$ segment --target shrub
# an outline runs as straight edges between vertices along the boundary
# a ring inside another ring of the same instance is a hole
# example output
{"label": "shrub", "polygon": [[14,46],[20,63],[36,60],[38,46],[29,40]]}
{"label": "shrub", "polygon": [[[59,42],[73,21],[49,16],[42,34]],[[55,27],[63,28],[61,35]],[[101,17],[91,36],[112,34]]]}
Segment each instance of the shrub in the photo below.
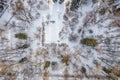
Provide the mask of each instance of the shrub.
{"label": "shrub", "polygon": [[86,73],[86,68],[82,66],[81,71],[82,73]]}
{"label": "shrub", "polygon": [[115,0],[108,0],[108,5],[110,5],[114,4]]}
{"label": "shrub", "polygon": [[25,57],[21,59],[20,58],[19,63],[22,63],[26,61],[27,59],[27,57]]}
{"label": "shrub", "polygon": [[112,9],[113,9],[113,12],[115,16],[120,16],[120,5],[114,5]]}
{"label": "shrub", "polygon": [[89,33],[93,33],[93,32],[90,28]]}
{"label": "shrub", "polygon": [[106,9],[104,8],[103,8],[99,10],[99,14],[102,15],[104,15],[106,13]]}
{"label": "shrub", "polygon": [[68,62],[70,58],[70,56],[68,55],[64,55],[66,56],[62,56],[62,62],[66,64],[67,67],[69,65]]}
{"label": "shrub", "polygon": [[96,39],[89,38],[85,38],[81,40],[81,43],[85,45],[92,46],[94,47],[98,45],[98,43]]}
{"label": "shrub", "polygon": [[50,61],[46,61],[44,67],[44,69],[48,68],[50,65]]}
{"label": "shrub", "polygon": [[23,33],[18,33],[14,35],[16,36],[15,37],[19,39],[27,39],[27,34]]}
{"label": "shrub", "polygon": [[81,0],[72,0],[70,8],[70,10],[74,11],[74,10],[79,8],[79,5]]}
{"label": "shrub", "polygon": [[111,70],[112,73],[117,76],[120,77],[120,69],[117,67],[112,67]]}
{"label": "shrub", "polygon": [[108,74],[111,73],[111,69],[106,69],[108,68],[104,67],[101,69],[106,73]]}

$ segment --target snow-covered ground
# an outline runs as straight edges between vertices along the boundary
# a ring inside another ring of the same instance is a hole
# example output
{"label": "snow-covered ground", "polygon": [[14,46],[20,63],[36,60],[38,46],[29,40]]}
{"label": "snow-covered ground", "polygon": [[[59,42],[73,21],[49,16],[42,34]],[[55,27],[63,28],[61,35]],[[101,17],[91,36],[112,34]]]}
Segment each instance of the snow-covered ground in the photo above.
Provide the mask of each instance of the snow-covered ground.
{"label": "snow-covered ground", "polygon": [[[119,20],[120,22],[120,16],[116,16],[112,11],[110,6],[105,2],[99,0],[95,3],[91,2],[94,0],[86,0],[87,3],[81,1],[80,7],[74,11],[70,10],[70,2],[73,0],[65,0],[61,3],[59,2],[63,0],[13,0],[15,1],[9,0],[10,2],[9,6],[4,13],[0,18],[0,74],[1,75],[0,80],[81,80],[88,80],[89,77],[92,80],[97,80],[94,78],[101,78],[101,80],[112,80],[112,78],[107,78],[108,74],[103,71],[103,67],[110,68],[116,66],[120,68],[119,64],[120,62],[120,25]],[[80,41],[85,38],[93,38],[98,41],[98,45],[94,47],[85,45],[83,45]],[[18,33],[24,33],[27,35],[27,39],[20,39],[15,36]],[[116,76],[114,72],[111,72],[112,76],[116,78],[120,77],[120,76]],[[23,48],[19,46],[27,44],[29,46],[22,46]],[[104,11],[103,7],[105,9],[105,13]]]}

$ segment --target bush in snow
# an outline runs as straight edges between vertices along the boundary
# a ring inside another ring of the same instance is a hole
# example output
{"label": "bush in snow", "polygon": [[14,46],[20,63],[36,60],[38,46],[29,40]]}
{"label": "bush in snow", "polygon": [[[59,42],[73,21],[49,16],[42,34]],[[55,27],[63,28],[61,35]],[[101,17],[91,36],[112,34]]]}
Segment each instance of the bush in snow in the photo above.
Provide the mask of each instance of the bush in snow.
{"label": "bush in snow", "polygon": [[27,34],[23,33],[19,33],[15,34],[15,36],[16,38],[26,40],[28,38]]}
{"label": "bush in snow", "polygon": [[114,4],[115,0],[108,0],[108,5],[110,5]]}
{"label": "bush in snow", "polygon": [[85,38],[81,40],[81,43],[85,45],[92,46],[97,46],[98,44],[97,40],[92,38]]}
{"label": "bush in snow", "polygon": [[69,65],[68,61],[69,63],[70,57],[69,55],[65,55],[63,56],[62,57],[62,62],[66,64],[67,67]]}
{"label": "bush in snow", "polygon": [[111,69],[106,69],[108,68],[104,67],[101,69],[106,73],[108,74],[111,73]]}
{"label": "bush in snow", "polygon": [[82,66],[81,71],[82,73],[86,73],[86,68]]}
{"label": "bush in snow", "polygon": [[74,10],[79,8],[79,5],[81,0],[72,0],[70,8],[70,10],[74,11]]}
{"label": "bush in snow", "polygon": [[93,29],[92,31],[90,28],[89,33],[93,33]]}
{"label": "bush in snow", "polygon": [[44,67],[44,69],[48,68],[50,65],[50,61],[46,61]]}
{"label": "bush in snow", "polygon": [[117,67],[115,66],[111,68],[111,72],[115,75],[119,77],[120,77],[120,69]]}
{"label": "bush in snow", "polygon": [[23,62],[27,61],[27,57],[25,57],[21,59],[20,58],[19,63],[23,63]]}
{"label": "bush in snow", "polygon": [[99,10],[99,14],[102,15],[104,15],[106,13],[106,9],[104,8],[103,8]]}
{"label": "bush in snow", "polygon": [[120,5],[114,5],[113,8],[113,12],[115,16],[120,16],[120,6],[119,8]]}

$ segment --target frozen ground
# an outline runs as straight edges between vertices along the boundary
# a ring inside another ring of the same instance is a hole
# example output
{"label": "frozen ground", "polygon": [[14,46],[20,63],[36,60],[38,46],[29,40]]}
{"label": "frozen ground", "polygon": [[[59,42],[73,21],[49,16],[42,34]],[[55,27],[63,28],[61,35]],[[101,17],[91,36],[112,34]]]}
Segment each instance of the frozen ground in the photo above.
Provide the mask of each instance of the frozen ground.
{"label": "frozen ground", "polygon": [[[0,80],[88,80],[88,78],[91,80],[96,80],[100,77],[100,80],[114,80],[120,77],[120,38],[120,13],[119,9],[115,11],[113,10],[112,5],[114,6],[117,1],[113,4],[109,5],[109,0],[85,0],[87,1],[81,0],[78,10],[70,10],[72,0],[13,0],[15,1],[9,0],[8,4],[9,6],[4,13],[0,18],[0,75]],[[80,41],[85,38],[93,38],[98,41],[98,45],[94,47],[92,46],[83,45]],[[27,35],[27,39],[20,39],[15,36],[18,33],[24,33]],[[108,74],[108,69],[113,70]],[[107,69],[106,71],[102,68],[104,67]],[[114,69],[118,72],[113,71]],[[113,1],[115,0],[110,0]]]}

